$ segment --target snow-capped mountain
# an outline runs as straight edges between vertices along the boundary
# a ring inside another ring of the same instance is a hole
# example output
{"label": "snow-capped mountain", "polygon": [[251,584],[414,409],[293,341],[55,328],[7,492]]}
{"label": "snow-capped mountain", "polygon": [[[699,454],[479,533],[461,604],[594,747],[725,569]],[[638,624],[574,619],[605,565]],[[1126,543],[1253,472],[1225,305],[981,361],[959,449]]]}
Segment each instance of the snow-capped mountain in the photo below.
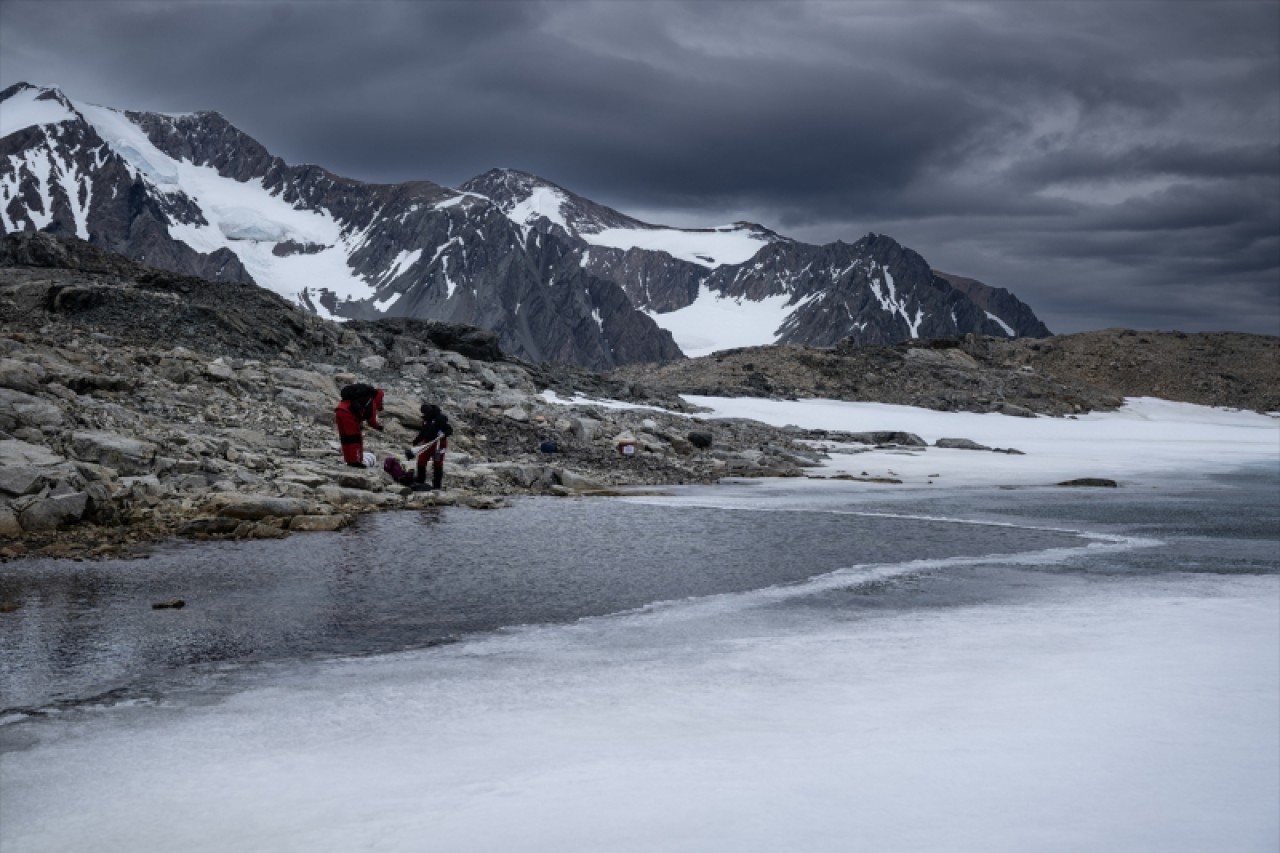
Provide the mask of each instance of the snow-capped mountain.
{"label": "snow-capped mountain", "polygon": [[620,284],[632,301],[672,335],[688,356],[734,347],[781,343],[831,345],[848,336],[864,343],[889,343],[906,338],[947,336],[971,332],[999,336],[1047,336],[1049,332],[1028,307],[1006,291],[931,270],[922,257],[885,236],[871,234],[854,244],[808,245],[783,237],[760,225],[742,222],[714,229],[676,229],[644,223],[586,199],[534,175],[512,170],[493,170],[468,182],[461,189],[488,197],[522,228],[541,222],[579,241],[582,267]]}
{"label": "snow-capped mountain", "polygon": [[158,267],[217,281],[252,281],[333,318],[415,317],[475,325],[496,331],[505,350],[531,360],[565,361],[598,368],[681,356],[733,346],[783,342],[829,345],[849,335],[866,342],[889,342],[908,337],[963,333],[1041,335],[1049,333],[1016,298],[987,298],[983,306],[930,270],[922,258],[882,236],[823,246],[802,245],[749,222],[709,229],[676,229],[641,222],[527,173],[494,169],[454,190],[426,181],[381,186],[343,178],[316,166],[289,166],[215,112],[168,114],[125,112],[71,100],[58,90],[18,84],[0,93],[0,229],[66,232]]}

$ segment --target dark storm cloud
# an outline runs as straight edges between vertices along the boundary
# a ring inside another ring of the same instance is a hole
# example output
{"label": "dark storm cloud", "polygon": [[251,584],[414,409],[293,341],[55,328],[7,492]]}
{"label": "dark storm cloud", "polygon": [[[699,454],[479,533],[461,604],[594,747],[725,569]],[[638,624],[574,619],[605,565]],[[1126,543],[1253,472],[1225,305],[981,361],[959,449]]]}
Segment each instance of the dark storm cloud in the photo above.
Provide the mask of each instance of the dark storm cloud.
{"label": "dark storm cloud", "polygon": [[1273,2],[999,2],[708,2],[196,2],[0,2],[0,86],[22,79],[63,87],[74,97],[120,107],[175,111],[215,109],[289,162],[313,162],[363,181],[427,179],[453,186],[493,166],[521,167],[631,214],[678,225],[709,225],[743,217],[811,241],[852,240],[871,230],[892,235],[942,268],[1012,289],[1059,331],[1110,325],[1280,329],[1280,6]]}

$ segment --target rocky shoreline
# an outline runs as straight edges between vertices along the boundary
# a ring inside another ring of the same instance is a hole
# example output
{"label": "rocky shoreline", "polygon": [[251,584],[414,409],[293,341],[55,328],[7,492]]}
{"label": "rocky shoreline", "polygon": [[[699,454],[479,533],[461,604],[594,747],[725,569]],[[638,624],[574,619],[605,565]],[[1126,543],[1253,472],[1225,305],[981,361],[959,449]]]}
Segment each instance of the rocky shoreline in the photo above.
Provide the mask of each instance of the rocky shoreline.
{"label": "rocky shoreline", "polygon": [[[1054,340],[1001,342],[980,338],[880,348],[763,348],[601,374],[562,365],[533,365],[503,356],[492,333],[447,324],[401,320],[332,324],[252,285],[211,283],[150,269],[74,240],[41,234],[13,234],[0,243],[0,560],[40,555],[90,560],[130,554],[167,538],[277,538],[299,531],[338,530],[363,512],[454,505],[493,509],[513,495],[603,495],[641,487],[713,482],[725,476],[802,476],[824,456],[806,440],[923,444],[913,436],[879,433],[818,435],[741,420],[705,420],[677,394],[838,397],[1024,415],[1065,415],[1120,405],[1120,391],[1075,379],[1065,382],[1046,368],[1065,345]],[[380,469],[352,469],[342,464],[332,417],[341,385],[364,381],[386,389],[385,432],[366,431],[366,448],[381,458],[402,455],[418,426],[421,401],[438,402],[455,424],[442,491],[415,492],[397,485]],[[1276,408],[1276,339],[1262,338],[1242,358],[1216,350],[1233,387],[1262,382],[1261,405]],[[565,403],[576,394],[631,403],[630,408]],[[632,457],[619,454],[620,441],[634,445]]]}
{"label": "rocky shoreline", "polygon": [[[450,505],[497,508],[511,495],[594,495],[629,487],[712,482],[723,475],[792,476],[821,456],[782,431],[747,421],[704,423],[681,401],[643,399],[636,388],[573,369],[549,370],[504,357],[493,335],[466,327],[413,321],[331,324],[251,285],[215,284],[151,270],[80,243],[38,235],[10,235],[0,249],[0,560],[32,555],[90,558],[115,556],[166,538],[274,538],[301,530],[338,530],[362,512]],[[357,470],[342,464],[332,416],[341,385],[358,380],[386,389],[385,432],[365,431],[367,451],[401,458],[420,422],[419,405],[423,400],[441,404],[455,425],[442,491],[414,492],[397,485],[380,468]],[[662,404],[687,414],[552,403],[542,393],[549,388],[571,396],[579,379],[618,398]],[[635,456],[622,457],[616,448],[621,438],[634,442]]]}

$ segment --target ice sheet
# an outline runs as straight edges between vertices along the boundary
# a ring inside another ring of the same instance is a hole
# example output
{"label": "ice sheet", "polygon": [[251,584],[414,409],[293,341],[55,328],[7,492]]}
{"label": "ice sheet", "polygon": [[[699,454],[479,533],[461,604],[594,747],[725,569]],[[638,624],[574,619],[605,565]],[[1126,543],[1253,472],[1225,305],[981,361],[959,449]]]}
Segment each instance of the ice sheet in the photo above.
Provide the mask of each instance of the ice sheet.
{"label": "ice sheet", "polygon": [[1278,837],[1280,589],[1274,576],[1156,583],[1117,591],[1087,586],[1036,604],[947,608],[861,622],[774,613],[747,594],[689,612],[677,606],[557,628],[525,629],[446,649],[264,674],[261,685],[219,704],[165,716],[147,708],[130,718],[88,722],[35,749],[6,755],[1,838],[5,850],[193,851],[370,850],[855,851],[1273,850]]}

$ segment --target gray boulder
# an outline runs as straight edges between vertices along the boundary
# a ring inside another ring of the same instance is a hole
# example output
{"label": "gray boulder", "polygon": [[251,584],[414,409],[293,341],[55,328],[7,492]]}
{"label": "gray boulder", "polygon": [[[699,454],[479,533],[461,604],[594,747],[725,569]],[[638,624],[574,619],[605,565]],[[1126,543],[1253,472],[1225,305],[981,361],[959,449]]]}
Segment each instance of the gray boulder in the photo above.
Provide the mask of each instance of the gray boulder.
{"label": "gray boulder", "polygon": [[0,428],[7,431],[28,427],[40,428],[46,426],[56,427],[63,423],[63,413],[59,407],[39,397],[9,388],[0,388]]}
{"label": "gray boulder", "polygon": [[871,432],[849,433],[847,439],[866,444],[880,445],[891,444],[903,446],[927,447],[927,443],[917,435],[911,433],[899,431],[875,431]]}
{"label": "gray boulder", "polygon": [[231,381],[235,380],[236,376],[235,370],[221,359],[218,359],[213,362],[205,366],[205,372],[211,378],[218,381]]}
{"label": "gray boulder", "polygon": [[339,471],[335,479],[340,488],[374,492],[383,491],[387,477],[380,468],[358,469],[354,468]]}
{"label": "gray boulder", "polygon": [[77,459],[96,463],[114,469],[123,475],[140,475],[148,473],[156,456],[157,446],[149,442],[105,431],[81,431],[73,433],[71,440],[71,448]]}
{"label": "gray boulder", "polygon": [[287,529],[294,532],[306,531],[311,532],[323,532],[339,530],[351,523],[353,517],[348,514],[339,513],[328,515],[302,515],[291,518]]}
{"label": "gray boulder", "polygon": [[316,371],[293,368],[281,368],[277,367],[269,370],[270,377],[279,385],[299,389],[312,391],[335,399],[335,406],[339,391],[338,385],[332,377]]}
{"label": "gray boulder", "polygon": [[384,408],[379,417],[380,422],[386,425],[397,423],[406,429],[415,431],[422,425],[422,416],[420,410],[421,401],[414,397],[408,397],[401,395],[387,395],[384,399]]}
{"label": "gray boulder", "polygon": [[571,419],[571,432],[575,437],[584,442],[592,442],[600,433],[603,426],[603,422],[597,419],[586,417],[575,417]]}
{"label": "gray boulder", "polygon": [[47,372],[40,365],[9,358],[0,358],[0,387],[27,393],[32,393],[38,390]]}
{"label": "gray boulder", "polygon": [[334,411],[339,401],[337,395],[327,395],[314,390],[287,387],[279,389],[275,397],[275,402],[302,418],[317,423],[330,424],[334,423]]}
{"label": "gray boulder", "polygon": [[935,447],[941,448],[989,451],[991,448],[976,442],[969,439],[957,438],[940,438],[935,443]]}
{"label": "gray boulder", "polygon": [[32,465],[0,466],[0,493],[15,496],[20,496],[34,493],[40,491],[47,482],[46,472]]}
{"label": "gray boulder", "polygon": [[224,435],[244,446],[261,452],[267,448],[289,452],[296,452],[299,448],[299,441],[295,436],[275,433],[269,433],[258,429],[238,428],[224,430]]}
{"label": "gray boulder", "polygon": [[23,529],[20,523],[18,516],[12,509],[0,505],[0,539],[9,538],[15,538],[21,535]]}
{"label": "gray boulder", "polygon": [[44,466],[61,464],[66,461],[63,457],[56,455],[46,447],[15,439],[0,440],[0,467],[15,465],[29,465]]}
{"label": "gray boulder", "polygon": [[315,490],[317,497],[324,502],[333,506],[357,506],[378,507],[403,503],[402,498],[398,495],[386,492],[377,493],[358,489],[345,488],[334,485],[328,485]]}
{"label": "gray boulder", "polygon": [[573,492],[597,491],[604,489],[605,485],[598,481],[568,469],[556,469],[554,473],[558,483]]}
{"label": "gray boulder", "polygon": [[218,496],[212,503],[217,506],[216,514],[222,517],[246,520],[259,520],[272,517],[291,517],[308,514],[311,509],[307,502],[295,498],[240,494]]}
{"label": "gray boulder", "polygon": [[82,492],[67,494],[40,499],[26,507],[19,513],[18,520],[23,530],[32,532],[51,531],[77,523],[83,518],[88,507],[88,495]]}

